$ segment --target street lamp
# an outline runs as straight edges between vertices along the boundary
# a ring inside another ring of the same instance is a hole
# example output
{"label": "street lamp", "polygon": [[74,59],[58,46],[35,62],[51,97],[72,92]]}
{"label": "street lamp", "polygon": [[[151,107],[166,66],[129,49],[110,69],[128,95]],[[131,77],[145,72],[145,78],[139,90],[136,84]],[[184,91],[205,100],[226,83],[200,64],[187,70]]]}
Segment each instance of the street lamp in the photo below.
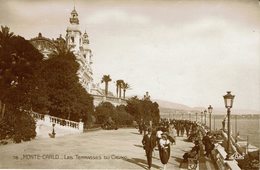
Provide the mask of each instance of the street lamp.
{"label": "street lamp", "polygon": [[204,110],[204,114],[205,118],[204,123],[206,127],[206,116],[207,110]]}
{"label": "street lamp", "polygon": [[211,115],[213,108],[210,104],[208,108],[209,118],[209,126],[211,132]]}
{"label": "street lamp", "polygon": [[196,113],[196,123],[197,121],[197,117],[198,113],[196,111],[195,115]]}
{"label": "street lamp", "polygon": [[201,125],[203,122],[203,112],[201,112]]}
{"label": "street lamp", "polygon": [[231,113],[230,109],[232,108],[233,102],[235,96],[233,95],[231,95],[231,91],[227,91],[227,94],[223,96],[225,104],[225,106],[227,109],[228,126],[228,137],[227,152],[226,160],[230,160],[232,159],[231,156],[232,153],[231,148],[231,134],[230,119],[230,111]]}

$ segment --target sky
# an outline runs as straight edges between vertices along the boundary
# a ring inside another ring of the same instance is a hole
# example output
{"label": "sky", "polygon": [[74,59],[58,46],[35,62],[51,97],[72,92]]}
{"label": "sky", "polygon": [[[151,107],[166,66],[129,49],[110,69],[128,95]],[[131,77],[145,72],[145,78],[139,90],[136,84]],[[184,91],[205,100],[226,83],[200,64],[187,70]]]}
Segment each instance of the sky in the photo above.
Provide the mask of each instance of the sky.
{"label": "sky", "polygon": [[[187,105],[191,107],[206,107],[210,104],[214,107],[224,108],[223,95],[230,90],[235,96],[233,107],[237,109],[250,109],[260,111],[260,6],[258,0],[228,0],[178,0],[73,0],[61,0],[57,1],[45,0],[0,0],[0,24],[10,27],[11,31],[28,39],[36,37],[40,31],[44,37],[57,38],[61,34],[65,37],[70,15],[74,5],[79,15],[80,26],[83,33],[85,29],[89,36],[90,44],[93,55],[93,73],[95,82],[99,82],[104,74],[111,76],[112,81],[109,85],[109,90],[115,93],[115,81],[121,79],[130,84],[131,90],[127,91],[128,96],[136,95],[142,96],[147,90],[153,99],[159,99]],[[104,84],[100,85],[104,89]]]}

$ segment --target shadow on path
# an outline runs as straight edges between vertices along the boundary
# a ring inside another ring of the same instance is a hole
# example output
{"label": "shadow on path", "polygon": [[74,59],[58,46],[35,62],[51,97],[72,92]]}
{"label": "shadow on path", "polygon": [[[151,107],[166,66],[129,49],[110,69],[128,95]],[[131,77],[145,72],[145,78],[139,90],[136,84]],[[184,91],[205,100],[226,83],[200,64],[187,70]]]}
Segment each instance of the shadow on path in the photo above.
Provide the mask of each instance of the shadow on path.
{"label": "shadow on path", "polygon": [[176,162],[180,163],[184,162],[182,161],[184,160],[178,157],[172,156],[170,157],[175,158]]}
{"label": "shadow on path", "polygon": [[[126,161],[137,165],[145,169],[148,169],[147,161],[143,159],[137,158],[132,158],[130,159],[123,159]],[[161,167],[157,165],[152,164],[152,166],[153,168],[160,169]]]}
{"label": "shadow on path", "polygon": [[143,145],[138,145],[134,144],[135,147],[138,147],[143,148]]}
{"label": "shadow on path", "polygon": [[129,132],[133,134],[142,135],[140,133],[134,132]]}

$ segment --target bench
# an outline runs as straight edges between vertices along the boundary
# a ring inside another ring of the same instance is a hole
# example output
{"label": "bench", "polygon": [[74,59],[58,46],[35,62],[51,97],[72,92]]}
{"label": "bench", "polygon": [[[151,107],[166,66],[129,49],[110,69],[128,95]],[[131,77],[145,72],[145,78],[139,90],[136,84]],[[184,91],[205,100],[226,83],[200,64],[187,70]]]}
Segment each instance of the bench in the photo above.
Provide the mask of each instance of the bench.
{"label": "bench", "polygon": [[193,158],[188,158],[188,159],[187,163],[186,161],[182,161],[180,165],[180,169],[181,169],[196,170],[198,166],[199,162],[199,154],[195,154],[197,155]]}
{"label": "bench", "polygon": [[188,168],[186,169],[191,170],[196,170],[199,162],[199,158],[198,160],[199,157],[197,153],[196,157],[192,158],[188,158]]}

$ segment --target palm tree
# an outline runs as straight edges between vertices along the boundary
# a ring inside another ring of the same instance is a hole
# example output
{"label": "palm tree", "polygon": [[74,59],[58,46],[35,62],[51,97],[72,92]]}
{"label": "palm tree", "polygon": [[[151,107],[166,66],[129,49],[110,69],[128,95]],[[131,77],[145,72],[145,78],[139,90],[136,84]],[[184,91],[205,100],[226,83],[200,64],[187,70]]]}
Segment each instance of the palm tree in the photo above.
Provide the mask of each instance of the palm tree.
{"label": "palm tree", "polygon": [[[124,82],[123,80],[118,80],[116,81],[117,91],[117,97],[121,98],[122,84],[123,86]],[[118,95],[119,92],[119,97]]]}
{"label": "palm tree", "polygon": [[59,41],[60,42],[56,42],[55,45],[55,50],[53,50],[52,55],[53,56],[60,56],[58,55],[63,56],[68,56],[74,53],[71,51],[71,47],[68,47],[65,42]]}
{"label": "palm tree", "polygon": [[118,94],[119,92],[120,80],[117,80],[116,83],[116,89],[117,97],[119,97]]}
{"label": "palm tree", "polygon": [[112,79],[111,80],[110,75],[103,75],[101,82],[101,83],[105,82],[105,96],[107,96],[108,92],[108,81],[109,83]]}
{"label": "palm tree", "polygon": [[10,39],[14,36],[14,33],[13,32],[9,32],[10,28],[9,30],[9,27],[5,26],[1,26],[0,35],[0,48],[4,48],[7,44]]}
{"label": "palm tree", "polygon": [[130,85],[127,83],[123,82],[122,86],[123,92],[123,97],[125,100],[125,96],[126,90],[130,88]]}

